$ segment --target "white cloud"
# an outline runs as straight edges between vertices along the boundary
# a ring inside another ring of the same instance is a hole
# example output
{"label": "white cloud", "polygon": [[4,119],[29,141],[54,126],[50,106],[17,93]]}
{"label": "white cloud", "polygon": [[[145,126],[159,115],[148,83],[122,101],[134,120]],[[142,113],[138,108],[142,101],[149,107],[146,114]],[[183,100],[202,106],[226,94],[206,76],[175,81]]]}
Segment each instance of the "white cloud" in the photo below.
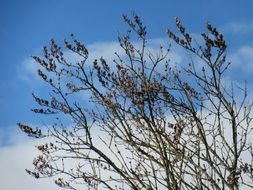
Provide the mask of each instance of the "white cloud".
{"label": "white cloud", "polygon": [[20,79],[26,82],[31,85],[38,82],[39,80],[39,76],[37,74],[37,70],[38,70],[40,66],[30,57],[29,58],[25,58],[21,63],[22,64],[18,65],[17,70],[18,79]]}
{"label": "white cloud", "polygon": [[[0,166],[1,170],[0,174],[1,184],[1,189],[16,190],[21,190],[34,189],[39,190],[52,189],[60,189],[54,182],[59,176],[48,178],[36,179],[28,174],[24,169],[33,169],[34,167],[32,163],[34,158],[40,154],[40,153],[35,146],[50,141],[48,138],[36,140],[26,138],[24,134],[23,136],[18,130],[12,130],[10,132],[5,130],[3,134],[7,134],[6,138],[10,145],[2,146],[2,148],[0,143]],[[104,153],[110,154],[110,158],[115,160],[116,164],[117,160],[112,153],[109,153],[109,150],[98,137],[99,136],[104,140],[108,140],[108,137],[106,133],[102,133],[98,128],[93,128],[94,138],[94,144],[99,145],[100,150],[103,150]],[[73,168],[75,168],[79,160],[71,159],[73,160],[66,160],[65,165],[66,170]],[[109,174],[112,176],[109,172],[107,176],[106,172],[104,178],[109,178]],[[85,187],[85,185],[76,185],[79,187]],[[87,166],[86,170],[89,170],[89,167]],[[12,133],[12,136],[8,135]]]}
{"label": "white cloud", "polygon": [[115,57],[116,59],[115,53],[116,51],[119,55],[123,55],[124,53],[123,49],[120,46],[118,42],[114,41],[110,42],[97,42],[87,46],[88,50],[90,55],[89,60],[92,61],[95,59],[98,59],[102,57],[107,60],[112,61]]}
{"label": "white cloud", "polygon": [[[92,64],[95,58],[96,59],[100,59],[102,56],[109,64],[118,57],[115,54],[115,52],[124,59],[125,53],[123,49],[122,49],[117,41],[110,41],[108,42],[96,42],[87,46],[87,48],[89,52],[89,57],[87,61],[87,64]],[[37,84],[40,79],[38,75],[37,76],[37,71],[40,67],[39,63],[38,65],[31,57],[29,58],[25,58],[17,68],[17,70],[18,78],[28,83],[29,84]],[[148,42],[147,51],[145,52],[159,53],[160,46],[164,46],[164,49],[168,48],[169,44],[168,40],[163,38],[159,38],[157,39],[149,39]],[[179,63],[182,61],[182,57],[178,51],[178,49],[174,49],[170,53],[168,58],[170,58],[173,64],[175,63]],[[65,51],[64,54],[66,59],[70,62],[74,63],[78,61],[82,58],[78,55],[70,51]],[[134,42],[134,44],[138,47],[140,46],[140,42]]]}
{"label": "white cloud", "polygon": [[[102,57],[109,61],[110,62],[117,56],[113,53],[117,51],[121,56],[123,54],[123,50],[122,50],[117,42],[113,41],[111,42],[97,42],[87,46],[87,47],[89,51],[89,58],[87,62],[92,63],[94,59],[98,59]],[[34,58],[28,57],[30,58],[25,58],[17,67],[17,71],[18,79],[22,80],[31,85],[36,84],[40,81],[40,77],[38,76],[37,71],[40,67],[40,65],[36,63],[33,59]],[[66,59],[70,62],[74,63],[80,60],[81,58],[80,56],[70,51],[65,51],[64,54]]]}
{"label": "white cloud", "polygon": [[26,173],[25,170],[27,168],[32,168],[32,160],[38,153],[33,143],[27,141],[23,141],[10,146],[0,147],[0,166],[1,170],[0,174],[1,184],[1,189],[7,190],[24,190],[31,189],[42,190],[49,189],[54,190],[52,189],[57,189],[57,186],[53,183],[52,179],[41,179],[37,180]]}
{"label": "white cloud", "polygon": [[247,73],[251,73],[253,70],[253,46],[243,46],[233,53],[228,56],[228,59],[232,64],[234,66],[240,70]]}

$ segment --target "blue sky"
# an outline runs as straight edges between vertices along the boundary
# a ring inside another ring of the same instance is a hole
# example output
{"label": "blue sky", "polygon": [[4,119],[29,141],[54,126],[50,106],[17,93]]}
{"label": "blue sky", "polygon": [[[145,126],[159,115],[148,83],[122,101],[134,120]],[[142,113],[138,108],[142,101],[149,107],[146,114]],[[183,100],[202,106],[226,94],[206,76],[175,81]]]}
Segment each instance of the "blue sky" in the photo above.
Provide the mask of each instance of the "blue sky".
{"label": "blue sky", "polygon": [[[18,148],[23,141],[12,139],[22,139],[22,133],[20,136],[16,127],[17,122],[37,123],[41,124],[44,120],[28,111],[34,106],[31,95],[33,91],[43,92],[43,85],[37,81],[32,73],[34,69],[30,60],[30,55],[39,55],[43,46],[48,44],[50,37],[61,43],[63,39],[73,33],[84,43],[91,46],[95,51],[104,52],[101,48],[106,48],[106,45],[112,45],[117,39],[118,33],[125,33],[126,27],[122,19],[122,14],[130,14],[133,10],[141,17],[148,28],[148,38],[153,39],[166,38],[165,29],[174,27],[174,19],[177,15],[181,19],[190,32],[196,34],[204,31],[204,22],[209,21],[224,33],[225,37],[228,41],[230,58],[234,60],[231,77],[241,82],[245,77],[251,84],[253,79],[251,76],[253,69],[253,39],[252,35],[253,29],[253,0],[238,1],[234,0],[178,0],[176,1],[166,0],[73,0],[0,0],[0,66],[1,64],[0,84],[0,158],[3,153],[1,147],[8,152],[8,147],[15,152],[14,147]],[[97,48],[99,43],[104,45]]]}

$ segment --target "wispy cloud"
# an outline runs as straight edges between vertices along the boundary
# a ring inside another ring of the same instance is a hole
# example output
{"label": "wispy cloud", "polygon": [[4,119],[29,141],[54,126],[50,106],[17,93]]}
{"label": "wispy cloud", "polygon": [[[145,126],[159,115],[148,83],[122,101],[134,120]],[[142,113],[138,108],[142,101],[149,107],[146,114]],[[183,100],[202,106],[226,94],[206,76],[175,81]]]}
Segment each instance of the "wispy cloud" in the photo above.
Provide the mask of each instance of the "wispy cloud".
{"label": "wispy cloud", "polygon": [[100,59],[98,58],[102,57],[107,60],[111,61],[116,57],[115,54],[116,51],[119,55],[123,55],[124,53],[123,49],[120,47],[119,43],[115,41],[110,41],[112,42],[97,42],[87,46],[88,49],[90,54],[89,60]]}
{"label": "wispy cloud", "polygon": [[232,22],[228,23],[221,27],[222,29],[223,30],[227,32],[238,33],[249,33],[253,31],[253,20],[249,21]]}
{"label": "wispy cloud", "polygon": [[22,80],[28,83],[29,84],[33,84],[38,82],[39,80],[39,78],[37,74],[37,70],[38,70],[40,66],[32,59],[34,58],[28,57],[30,58],[25,58],[17,67],[17,73],[18,79]]}
{"label": "wispy cloud", "polygon": [[253,72],[253,46],[243,46],[238,49],[233,53],[228,56],[228,60],[232,63],[233,66],[242,71],[248,74]]}
{"label": "wispy cloud", "polygon": [[[87,61],[87,64],[92,64],[95,59],[99,59],[102,57],[110,64],[116,57],[115,52],[124,59],[125,57],[125,53],[123,49],[122,49],[117,41],[111,41],[107,42],[96,42],[86,46],[89,52],[89,57]],[[37,74],[37,70],[41,67],[30,57],[23,60],[20,65],[19,64],[17,68],[18,78],[30,84],[32,84],[36,83],[40,80]],[[162,45],[165,49],[168,48],[169,44],[168,40],[166,40],[162,38],[157,38],[159,39],[152,39],[148,40],[147,52],[157,53]],[[70,51],[65,51],[64,54],[65,57],[69,62],[74,63],[78,61],[82,58],[78,55]],[[182,57],[178,51],[174,49],[174,50],[170,52],[169,58],[175,63],[179,63],[182,61]],[[140,46],[139,42],[134,42],[134,44],[138,47]]]}

